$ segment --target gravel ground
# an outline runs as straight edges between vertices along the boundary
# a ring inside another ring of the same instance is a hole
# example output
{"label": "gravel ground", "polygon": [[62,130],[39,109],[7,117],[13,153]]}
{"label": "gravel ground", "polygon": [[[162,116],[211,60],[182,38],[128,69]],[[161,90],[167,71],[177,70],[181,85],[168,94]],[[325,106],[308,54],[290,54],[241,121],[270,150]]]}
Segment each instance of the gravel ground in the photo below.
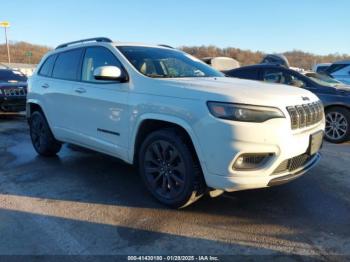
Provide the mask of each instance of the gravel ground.
{"label": "gravel ground", "polygon": [[154,255],[158,254],[237,255],[269,255],[277,260],[283,255],[301,255],[304,259],[312,257],[322,260],[345,260],[350,258],[350,144],[335,145],[326,143],[322,151],[323,157],[319,165],[306,175],[287,185],[266,189],[232,193],[213,199],[207,197],[182,211],[171,210],[157,203],[145,189],[134,168],[108,156],[66,145],[56,158],[47,159],[37,156],[31,145],[26,122],[23,115],[0,115],[0,255]]}

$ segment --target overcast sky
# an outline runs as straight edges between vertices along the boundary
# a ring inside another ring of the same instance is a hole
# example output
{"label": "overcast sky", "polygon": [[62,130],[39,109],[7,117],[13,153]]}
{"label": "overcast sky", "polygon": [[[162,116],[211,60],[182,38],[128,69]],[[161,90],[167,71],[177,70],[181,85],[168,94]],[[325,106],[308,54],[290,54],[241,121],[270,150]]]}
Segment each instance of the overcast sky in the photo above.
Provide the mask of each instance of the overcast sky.
{"label": "overcast sky", "polygon": [[[53,47],[63,42],[95,36],[107,36],[114,40],[140,42],[169,44],[173,46],[192,45],[215,45],[221,47],[230,46],[245,49],[258,50],[266,52],[282,52],[297,49],[318,54],[339,53],[345,53],[350,54],[350,0],[292,0],[288,1],[274,0],[176,0],[169,1],[149,0],[51,0],[2,0],[0,8],[0,21],[8,20],[11,24],[9,31],[9,40],[24,41]],[[0,30],[0,42],[4,42],[4,37]]]}

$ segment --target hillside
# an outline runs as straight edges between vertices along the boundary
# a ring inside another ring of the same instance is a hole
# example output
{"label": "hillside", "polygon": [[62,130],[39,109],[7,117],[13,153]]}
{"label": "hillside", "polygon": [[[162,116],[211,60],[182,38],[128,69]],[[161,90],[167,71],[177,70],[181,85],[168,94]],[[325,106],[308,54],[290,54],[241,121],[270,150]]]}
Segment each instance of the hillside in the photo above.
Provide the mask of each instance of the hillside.
{"label": "hillside", "polygon": [[[213,46],[182,46],[181,49],[199,58],[211,56],[228,56],[237,59],[242,65],[246,65],[258,63],[261,61],[264,54],[263,52],[255,52],[231,47],[225,48],[220,48]],[[24,42],[16,42],[10,44],[11,62],[16,63],[38,63],[44,54],[52,48],[41,45],[36,45]],[[288,59],[291,66],[299,67],[309,69],[316,63],[327,62],[331,62],[344,59],[350,59],[350,55],[331,54],[324,56],[308,53],[301,51],[295,50],[283,53]],[[0,62],[7,62],[7,53],[5,44],[0,44]],[[30,57],[26,56],[26,52],[31,52],[32,56]]]}
{"label": "hillside", "polygon": [[[46,46],[36,45],[24,42],[16,42],[10,44],[10,48],[11,62],[14,63],[30,63],[35,64],[39,63],[39,62],[44,54],[48,52],[48,51],[52,49]],[[0,62],[6,62],[8,61],[7,56],[7,52],[6,45],[4,44],[0,44]],[[26,55],[27,51],[32,53],[32,57],[26,56]]]}
{"label": "hillside", "polygon": [[[228,47],[230,48],[220,48],[213,46],[195,46],[191,47],[187,46],[183,46],[181,49],[199,58],[208,57],[222,56],[226,56],[231,57],[237,60],[243,65],[247,65],[259,63],[262,59],[265,54],[262,52],[255,52],[248,50],[244,50],[236,48]],[[304,68],[305,69],[311,69],[315,63],[332,62],[345,59],[350,59],[350,55],[331,54],[324,56],[312,54],[297,50],[296,50],[283,53],[288,59],[291,66]]]}

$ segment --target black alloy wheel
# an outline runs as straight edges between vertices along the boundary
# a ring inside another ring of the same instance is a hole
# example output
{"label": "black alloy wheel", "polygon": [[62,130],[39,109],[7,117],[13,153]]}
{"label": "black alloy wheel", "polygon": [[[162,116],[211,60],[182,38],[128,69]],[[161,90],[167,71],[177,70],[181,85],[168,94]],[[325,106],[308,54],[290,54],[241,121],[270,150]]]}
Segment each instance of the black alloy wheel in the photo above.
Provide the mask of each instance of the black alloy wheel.
{"label": "black alloy wheel", "polygon": [[191,151],[189,146],[180,135],[174,129],[166,129],[152,132],[142,144],[139,154],[139,165],[140,173],[147,187],[154,197],[164,204],[172,207],[179,208],[184,207],[192,203],[202,196],[204,185],[204,179],[196,159]]}
{"label": "black alloy wheel", "polygon": [[55,139],[52,133],[44,116],[41,112],[35,111],[31,116],[29,121],[30,129],[30,134],[33,146],[36,151],[39,155],[48,156],[54,156],[60,151],[61,147],[61,143]]}

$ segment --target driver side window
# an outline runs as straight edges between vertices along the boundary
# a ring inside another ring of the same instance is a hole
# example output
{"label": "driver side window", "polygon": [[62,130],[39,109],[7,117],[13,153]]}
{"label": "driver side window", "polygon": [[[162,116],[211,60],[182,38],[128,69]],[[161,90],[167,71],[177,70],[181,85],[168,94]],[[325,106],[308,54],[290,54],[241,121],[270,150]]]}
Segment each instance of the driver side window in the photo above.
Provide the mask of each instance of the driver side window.
{"label": "driver side window", "polygon": [[82,71],[82,81],[93,82],[101,82],[101,80],[96,80],[94,77],[94,70],[99,67],[104,66],[117,66],[121,69],[121,64],[111,51],[103,47],[90,47],[86,49],[86,50],[83,62]]}
{"label": "driver side window", "polygon": [[275,83],[284,84],[286,81],[285,77],[282,71],[281,70],[273,69],[265,69],[263,75],[263,81],[271,83]]}
{"label": "driver side window", "polygon": [[301,79],[295,75],[289,73],[285,73],[285,80],[286,80],[285,84],[297,87],[304,88],[306,87],[306,83]]}
{"label": "driver side window", "polygon": [[283,72],[282,70],[274,69],[266,69],[268,70],[264,70],[263,79],[263,81],[271,83],[277,83],[282,84],[299,87],[303,88],[306,87],[306,83],[301,79],[295,75],[292,74],[288,72]]}

